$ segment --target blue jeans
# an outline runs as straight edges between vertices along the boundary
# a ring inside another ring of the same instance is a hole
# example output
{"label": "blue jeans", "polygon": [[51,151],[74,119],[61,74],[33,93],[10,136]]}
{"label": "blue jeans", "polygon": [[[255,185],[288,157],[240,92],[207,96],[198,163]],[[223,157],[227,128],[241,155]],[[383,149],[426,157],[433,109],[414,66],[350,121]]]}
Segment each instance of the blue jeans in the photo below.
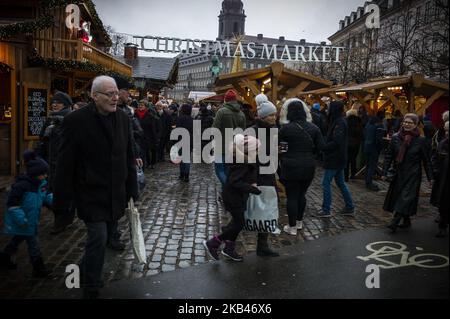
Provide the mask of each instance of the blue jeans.
{"label": "blue jeans", "polygon": [[225,156],[222,156],[222,163],[215,162],[215,172],[217,177],[222,185],[222,189],[224,187],[226,183],[228,178],[229,170],[228,166],[225,162]]}
{"label": "blue jeans", "polygon": [[190,163],[186,163],[182,162],[180,164],[180,175],[183,176],[189,176],[190,170],[191,163],[190,165]]}
{"label": "blue jeans", "polygon": [[344,169],[336,170],[330,169],[326,169],[324,175],[322,184],[323,188],[323,200],[322,209],[323,213],[330,213],[331,207],[332,198],[331,183],[334,177],[337,186],[338,186],[344,199],[347,210],[353,210],[354,206],[351,195],[345,183],[344,174]]}
{"label": "blue jeans", "polygon": [[37,258],[41,257],[41,254],[38,240],[37,236],[25,236],[15,235],[10,241],[7,245],[4,250],[4,253],[9,254],[7,255],[12,256],[16,254],[20,245],[23,241],[26,241],[28,249],[28,251],[31,263],[33,263]]}
{"label": "blue jeans", "polygon": [[365,180],[366,186],[369,186],[373,184],[373,177],[377,169],[379,154],[378,152],[370,152],[372,153],[367,153],[365,154],[367,161],[366,171]]}

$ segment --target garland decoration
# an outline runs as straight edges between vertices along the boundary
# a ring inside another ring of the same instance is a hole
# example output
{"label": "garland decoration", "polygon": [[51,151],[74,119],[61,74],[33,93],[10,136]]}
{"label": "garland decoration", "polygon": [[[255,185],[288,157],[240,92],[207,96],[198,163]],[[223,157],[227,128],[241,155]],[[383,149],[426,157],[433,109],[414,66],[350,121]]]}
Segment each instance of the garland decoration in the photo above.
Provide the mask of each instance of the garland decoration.
{"label": "garland decoration", "polygon": [[37,19],[36,21],[31,21],[16,23],[0,26],[0,39],[5,39],[10,38],[16,35],[21,33],[26,34],[41,30],[46,29],[54,25],[54,20],[52,16],[48,14],[45,14]]}
{"label": "garland decoration", "polygon": [[87,72],[92,72],[101,75],[107,75],[116,78],[120,78],[128,82],[128,83],[132,83],[132,78],[116,72],[112,71],[106,69],[100,65],[88,62],[77,61],[71,60],[66,60],[51,58],[44,58],[38,55],[28,57],[28,62],[31,66],[40,67],[44,67],[55,70],[67,72],[71,71],[76,70]]}

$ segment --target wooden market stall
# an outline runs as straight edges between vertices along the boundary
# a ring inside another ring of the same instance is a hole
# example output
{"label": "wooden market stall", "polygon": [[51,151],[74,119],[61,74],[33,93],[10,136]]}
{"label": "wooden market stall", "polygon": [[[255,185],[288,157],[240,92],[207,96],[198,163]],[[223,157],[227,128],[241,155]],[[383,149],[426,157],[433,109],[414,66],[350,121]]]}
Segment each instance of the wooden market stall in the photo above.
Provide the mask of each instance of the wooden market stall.
{"label": "wooden market stall", "polygon": [[387,77],[372,79],[367,83],[343,85],[331,87],[324,89],[302,92],[301,95],[306,96],[314,96],[317,98],[321,96],[327,96],[333,99],[337,99],[345,97],[348,101],[356,101],[362,104],[370,114],[376,114],[377,111],[382,110],[392,113],[396,110],[400,110],[404,114],[408,112],[413,112],[419,115],[424,115],[426,110],[439,99],[448,98],[449,90],[449,85],[430,80],[419,74],[415,74],[408,76]]}
{"label": "wooden market stall", "polygon": [[[111,41],[101,21],[91,0],[72,2],[68,0],[2,0],[0,4],[0,177],[14,176],[19,172],[21,164],[21,156],[24,149],[32,148],[50,111],[50,100],[55,91],[63,91],[75,98],[88,95],[91,82],[94,77],[101,74],[118,75],[131,80],[132,68],[107,53],[107,48],[111,45]],[[72,28],[67,28],[67,6],[79,9],[80,25],[75,25],[76,19],[71,20],[74,24]]]}
{"label": "wooden market stall", "polygon": [[233,88],[241,95],[245,102],[255,107],[255,103],[254,98],[261,93],[265,93],[272,102],[277,105],[281,100],[298,96],[302,92],[306,90],[315,90],[332,86],[332,82],[312,75],[286,68],[282,62],[273,62],[272,64],[264,68],[250,70],[246,70],[234,73],[220,75],[215,82],[215,90],[217,94],[225,93],[228,89]]}

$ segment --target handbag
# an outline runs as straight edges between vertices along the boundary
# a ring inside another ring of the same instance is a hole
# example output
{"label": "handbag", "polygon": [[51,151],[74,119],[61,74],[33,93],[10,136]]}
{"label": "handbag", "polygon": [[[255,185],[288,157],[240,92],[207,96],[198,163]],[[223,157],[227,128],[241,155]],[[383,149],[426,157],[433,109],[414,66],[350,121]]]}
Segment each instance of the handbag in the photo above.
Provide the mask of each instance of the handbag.
{"label": "handbag", "polygon": [[137,167],[136,172],[137,170],[137,175],[138,189],[138,193],[141,193],[145,187],[146,185],[145,176],[143,171],[141,167]]}
{"label": "handbag", "polygon": [[172,162],[172,163],[176,164],[180,164],[182,160],[182,158],[180,154],[180,149],[177,145],[173,145],[171,148],[170,153],[170,158]]}
{"label": "handbag", "polygon": [[281,232],[278,226],[279,211],[278,208],[278,200],[276,188],[272,186],[257,186],[261,191],[261,195],[250,194],[247,203],[247,209],[244,214],[245,223],[243,228],[248,231],[254,231],[264,233],[280,234]]}
{"label": "handbag", "polygon": [[128,206],[126,210],[128,219],[130,223],[131,238],[132,242],[133,252],[137,260],[142,264],[147,262],[145,243],[138,210],[134,205],[132,197],[128,203]]}
{"label": "handbag", "polygon": [[395,166],[394,165],[390,165],[392,166],[387,170],[386,175],[386,181],[390,183],[391,182],[394,180],[397,174],[397,170]]}

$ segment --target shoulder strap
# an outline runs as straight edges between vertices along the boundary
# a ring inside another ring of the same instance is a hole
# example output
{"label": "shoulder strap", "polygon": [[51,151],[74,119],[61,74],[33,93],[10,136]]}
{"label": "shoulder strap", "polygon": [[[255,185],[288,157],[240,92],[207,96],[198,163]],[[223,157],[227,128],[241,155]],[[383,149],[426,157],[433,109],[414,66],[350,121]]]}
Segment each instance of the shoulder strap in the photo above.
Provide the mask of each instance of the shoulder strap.
{"label": "shoulder strap", "polygon": [[297,122],[295,122],[295,123],[306,136],[307,136],[309,141],[310,141],[312,148],[315,148],[315,144],[312,138],[308,132]]}

